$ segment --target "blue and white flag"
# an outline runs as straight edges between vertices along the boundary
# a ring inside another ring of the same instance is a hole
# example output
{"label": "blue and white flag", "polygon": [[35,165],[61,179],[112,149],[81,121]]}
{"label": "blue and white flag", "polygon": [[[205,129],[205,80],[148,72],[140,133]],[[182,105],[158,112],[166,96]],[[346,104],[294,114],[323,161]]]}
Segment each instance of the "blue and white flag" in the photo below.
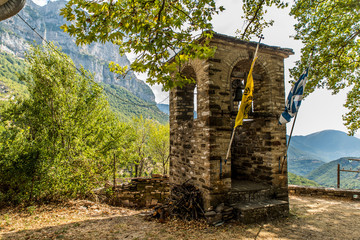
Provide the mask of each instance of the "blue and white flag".
{"label": "blue and white flag", "polygon": [[307,78],[309,68],[306,68],[306,69],[297,82],[295,83],[290,91],[288,96],[286,100],[285,108],[284,112],[280,115],[279,122],[279,124],[282,124],[290,122],[292,117],[294,117],[298,110],[301,104],[301,100],[303,99],[303,95],[306,83],[306,76]]}

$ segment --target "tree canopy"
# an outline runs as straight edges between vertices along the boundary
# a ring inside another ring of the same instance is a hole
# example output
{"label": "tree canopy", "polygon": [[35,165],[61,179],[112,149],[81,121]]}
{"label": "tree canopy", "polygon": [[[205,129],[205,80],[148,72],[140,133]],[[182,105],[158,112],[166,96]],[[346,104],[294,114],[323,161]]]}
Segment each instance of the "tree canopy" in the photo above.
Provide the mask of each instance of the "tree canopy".
{"label": "tree canopy", "polygon": [[[25,200],[56,199],[63,197],[72,197],[89,194],[100,182],[106,180],[108,176],[108,166],[107,151],[103,151],[112,140],[109,132],[116,130],[110,126],[116,125],[116,120],[110,110],[107,102],[99,85],[93,82],[91,75],[81,68],[81,74],[76,71],[70,58],[64,54],[54,51],[55,45],[43,47],[33,47],[26,56],[27,62],[26,71],[20,78],[26,83],[29,94],[25,99],[17,99],[1,111],[0,152],[0,203],[4,201],[21,202]],[[121,132],[124,128],[118,127],[116,132]]]}
{"label": "tree canopy", "polygon": [[[176,80],[172,80],[170,73],[180,69],[189,59],[198,58],[207,58],[213,54],[214,50],[207,45],[207,40],[211,38],[213,28],[211,23],[212,17],[225,9],[214,0],[130,0],[104,1],[70,0],[61,13],[70,23],[61,27],[71,35],[76,37],[78,44],[88,44],[95,41],[105,42],[109,41],[118,45],[120,54],[132,52],[137,55],[136,60],[130,65],[130,69],[136,72],[145,72],[149,75],[147,81],[151,84],[158,83],[163,85],[165,90],[176,86],[180,86],[192,80],[182,77],[178,70]],[[359,91],[359,60],[360,42],[359,38],[360,28],[360,2],[356,0],[293,0],[290,13],[298,22],[295,26],[296,34],[294,38],[303,42],[301,59],[291,71],[292,76],[297,79],[308,64],[310,55],[315,47],[307,93],[311,93],[318,87],[326,87],[336,93],[346,87],[351,87],[345,106],[349,109],[349,113],[344,116],[345,124],[349,129],[351,134],[360,128]],[[266,19],[265,15],[270,7],[285,8],[288,4],[281,0],[242,0],[243,4],[242,15],[245,27],[237,32],[238,37],[244,40],[249,40],[252,36],[261,34],[263,29],[272,25],[274,21]],[[125,69],[114,62],[111,67],[113,71],[124,73]],[[166,61],[171,57],[175,60],[170,63]],[[201,37],[202,41],[197,41]]]}
{"label": "tree canopy", "polygon": [[[136,72],[146,72],[148,76],[147,83],[152,84],[159,83],[167,90],[175,86],[181,86],[193,80],[180,75],[180,68],[190,59],[211,57],[214,53],[214,49],[209,47],[206,40],[211,38],[213,27],[211,23],[213,16],[226,9],[217,5],[215,0],[132,0],[104,1],[70,0],[60,12],[70,23],[61,27],[72,36],[76,37],[76,44],[89,44],[96,41],[103,42],[111,42],[118,45],[120,54],[133,52],[137,55],[136,60],[130,65],[130,69]],[[280,0],[265,0],[257,1],[244,0],[244,18],[249,23],[242,35],[244,39],[249,39],[251,35],[260,33],[264,27],[271,25],[273,21],[265,21],[263,16],[266,12],[263,6],[272,6],[283,7],[287,6]],[[127,69],[116,63],[112,63],[110,68],[117,73],[124,73]],[[170,76],[171,72],[177,72],[177,80],[173,80]],[[174,61],[167,62],[172,56]]]}
{"label": "tree canopy", "polygon": [[[296,67],[291,70],[291,74],[297,78],[307,66],[311,64],[311,73],[307,85],[307,93],[311,93],[317,88],[326,88],[332,90],[335,94],[346,87],[350,87],[351,89],[347,96],[347,100],[345,106],[350,110],[343,118],[349,130],[350,134],[354,134],[360,127],[360,86],[360,41],[359,37],[360,33],[360,2],[357,0],[297,0],[291,10],[291,14],[298,21],[295,26],[296,34],[295,39],[301,40],[304,45],[301,51],[301,59],[296,63]],[[313,61],[309,63],[310,56],[313,52]]]}

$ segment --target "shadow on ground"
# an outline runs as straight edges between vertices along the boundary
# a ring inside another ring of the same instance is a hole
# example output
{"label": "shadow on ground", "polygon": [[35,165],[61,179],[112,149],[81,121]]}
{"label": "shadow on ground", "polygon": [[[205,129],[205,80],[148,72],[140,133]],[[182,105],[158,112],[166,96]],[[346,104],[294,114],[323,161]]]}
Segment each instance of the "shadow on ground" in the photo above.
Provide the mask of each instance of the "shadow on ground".
{"label": "shadow on ground", "polygon": [[229,239],[229,240],[236,239],[360,239],[360,202],[339,201],[306,197],[293,197],[290,198],[291,204],[291,215],[286,219],[277,220],[265,223],[246,225],[234,222],[229,223],[219,227],[210,227],[203,223],[185,222],[174,220],[162,224],[155,221],[147,221],[143,215],[138,212],[134,215],[126,216],[116,215],[107,217],[101,216],[96,219],[90,219],[51,226],[25,230],[26,226],[21,229],[16,229],[11,232],[2,232],[3,239],[133,239],[157,239],[177,240],[184,239],[194,240]]}

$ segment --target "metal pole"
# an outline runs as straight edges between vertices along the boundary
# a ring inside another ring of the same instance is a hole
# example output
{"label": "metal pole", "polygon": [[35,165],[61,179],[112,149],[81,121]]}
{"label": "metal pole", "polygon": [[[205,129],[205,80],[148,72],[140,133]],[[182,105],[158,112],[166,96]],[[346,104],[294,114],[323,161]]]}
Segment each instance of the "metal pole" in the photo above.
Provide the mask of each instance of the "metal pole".
{"label": "metal pole", "polygon": [[340,164],[338,164],[337,171],[337,188],[340,188]]}
{"label": "metal pole", "polygon": [[295,124],[297,117],[297,113],[296,111],[293,123],[289,137],[289,139],[287,143],[286,156],[287,154],[288,148],[289,148],[292,135]]}
{"label": "metal pole", "polygon": [[282,175],[284,171],[283,170],[283,166],[287,158],[287,156],[288,148],[289,148],[292,135],[295,124],[297,118],[297,114],[296,112],[293,123],[289,137],[289,139],[287,143],[286,152],[282,162],[281,161],[281,166],[279,170],[280,173],[281,171]]}
{"label": "metal pole", "polygon": [[[229,157],[232,143],[233,142],[236,128],[234,126],[234,129],[233,129],[231,138],[228,148],[226,156],[224,163],[225,164],[226,164]],[[259,40],[256,48],[253,60],[253,63],[255,58],[256,58],[260,43],[262,39],[264,39],[263,35],[261,35],[260,37],[259,35]],[[222,159],[220,159],[220,180],[222,177]],[[240,103],[239,101],[238,108],[238,112],[240,107]]]}

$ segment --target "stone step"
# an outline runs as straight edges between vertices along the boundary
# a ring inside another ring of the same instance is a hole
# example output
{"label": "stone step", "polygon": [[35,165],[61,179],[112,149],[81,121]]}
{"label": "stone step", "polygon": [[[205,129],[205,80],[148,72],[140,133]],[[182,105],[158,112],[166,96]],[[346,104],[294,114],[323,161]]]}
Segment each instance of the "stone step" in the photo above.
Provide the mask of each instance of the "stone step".
{"label": "stone step", "polygon": [[249,223],[262,222],[267,221],[271,219],[288,216],[289,212],[289,205],[287,201],[271,199],[267,200],[258,202],[252,202],[233,204],[232,206],[234,209],[234,217],[241,222],[248,224]]}
{"label": "stone step", "polygon": [[274,198],[274,190],[270,188],[266,189],[258,189],[252,190],[236,191],[232,191],[229,193],[228,200],[229,204],[243,203],[254,202],[263,201]]}

